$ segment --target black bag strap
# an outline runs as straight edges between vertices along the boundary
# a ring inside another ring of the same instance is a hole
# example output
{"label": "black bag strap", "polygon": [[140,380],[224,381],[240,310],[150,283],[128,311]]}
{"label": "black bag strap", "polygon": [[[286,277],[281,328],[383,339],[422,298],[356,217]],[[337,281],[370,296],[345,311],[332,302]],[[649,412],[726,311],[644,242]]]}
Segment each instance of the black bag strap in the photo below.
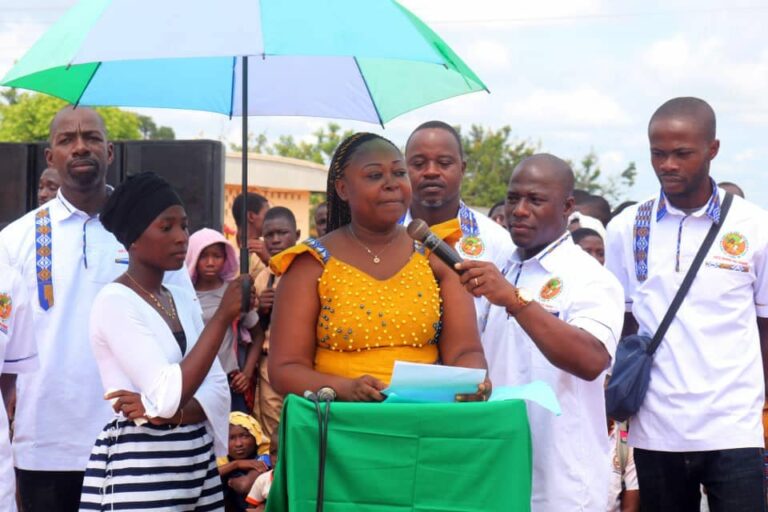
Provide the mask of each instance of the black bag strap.
{"label": "black bag strap", "polygon": [[647,354],[652,355],[656,351],[667,331],[681,304],[690,288],[695,277],[721,227],[725,220],[733,199],[733,195],[727,192],[720,208],[720,213],[718,222],[713,222],[684,279],[670,306],[647,349]]}

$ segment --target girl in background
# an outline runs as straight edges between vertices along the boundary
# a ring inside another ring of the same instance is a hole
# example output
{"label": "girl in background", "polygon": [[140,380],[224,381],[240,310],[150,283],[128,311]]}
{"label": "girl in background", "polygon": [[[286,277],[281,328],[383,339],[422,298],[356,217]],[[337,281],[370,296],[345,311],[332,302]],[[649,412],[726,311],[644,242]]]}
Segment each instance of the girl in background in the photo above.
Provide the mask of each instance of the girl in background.
{"label": "girl in background", "polygon": [[[204,228],[190,236],[186,262],[186,266],[195,289],[203,312],[203,321],[207,324],[215,313],[223,297],[228,284],[238,274],[238,258],[234,248],[221,233],[212,229]],[[235,324],[227,330],[218,353],[218,359],[228,377],[232,405],[230,410],[248,413],[251,408],[247,402],[252,400],[252,380],[258,364],[258,351],[250,349],[251,333],[248,331],[258,324],[258,315],[255,309],[241,317],[237,325],[241,339],[247,344],[242,347],[237,343]]]}

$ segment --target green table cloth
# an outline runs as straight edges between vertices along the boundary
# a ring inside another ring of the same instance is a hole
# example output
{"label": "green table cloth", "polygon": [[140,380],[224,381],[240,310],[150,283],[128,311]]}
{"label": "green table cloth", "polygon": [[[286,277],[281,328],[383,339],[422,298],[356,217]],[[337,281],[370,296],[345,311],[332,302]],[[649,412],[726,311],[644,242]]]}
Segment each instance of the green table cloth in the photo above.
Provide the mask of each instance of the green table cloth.
{"label": "green table cloth", "polygon": [[[525,403],[520,400],[487,403],[407,404],[332,403],[330,412],[325,477],[325,512],[399,512],[408,511],[493,512],[530,511],[532,462],[530,433]],[[309,401],[291,394],[285,401],[280,428],[279,458],[267,504],[267,512],[311,512],[315,510],[318,472],[318,427],[315,406]]]}

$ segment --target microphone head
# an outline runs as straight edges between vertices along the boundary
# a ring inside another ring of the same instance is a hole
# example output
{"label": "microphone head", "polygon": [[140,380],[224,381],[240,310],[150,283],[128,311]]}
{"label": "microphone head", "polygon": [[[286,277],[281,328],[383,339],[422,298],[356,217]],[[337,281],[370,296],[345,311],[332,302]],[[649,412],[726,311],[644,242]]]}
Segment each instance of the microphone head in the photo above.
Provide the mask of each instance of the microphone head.
{"label": "microphone head", "polygon": [[317,402],[317,395],[313,392],[309,390],[305,390],[303,394],[303,397],[308,400]]}
{"label": "microphone head", "polygon": [[323,387],[318,390],[317,395],[318,400],[323,401],[333,401],[336,399],[337,395],[334,389],[330,387]]}
{"label": "microphone head", "polygon": [[410,237],[415,240],[419,242],[423,242],[428,237],[431,232],[428,225],[424,220],[420,219],[415,219],[410,222],[407,228],[407,232]]}

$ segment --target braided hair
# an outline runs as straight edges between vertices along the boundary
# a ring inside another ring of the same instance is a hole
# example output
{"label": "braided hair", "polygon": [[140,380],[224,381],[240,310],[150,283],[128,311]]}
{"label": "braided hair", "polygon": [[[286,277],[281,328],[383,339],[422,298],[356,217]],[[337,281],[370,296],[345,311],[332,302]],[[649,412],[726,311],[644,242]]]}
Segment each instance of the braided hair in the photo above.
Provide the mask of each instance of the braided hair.
{"label": "braided hair", "polygon": [[336,181],[344,176],[344,170],[352,156],[358,148],[367,142],[375,140],[381,140],[389,144],[399,151],[397,147],[389,140],[377,134],[365,132],[359,132],[350,136],[340,143],[336,149],[330,162],[327,181],[327,198],[328,210],[327,233],[351,223],[351,212],[348,202],[340,198],[336,191]]}

